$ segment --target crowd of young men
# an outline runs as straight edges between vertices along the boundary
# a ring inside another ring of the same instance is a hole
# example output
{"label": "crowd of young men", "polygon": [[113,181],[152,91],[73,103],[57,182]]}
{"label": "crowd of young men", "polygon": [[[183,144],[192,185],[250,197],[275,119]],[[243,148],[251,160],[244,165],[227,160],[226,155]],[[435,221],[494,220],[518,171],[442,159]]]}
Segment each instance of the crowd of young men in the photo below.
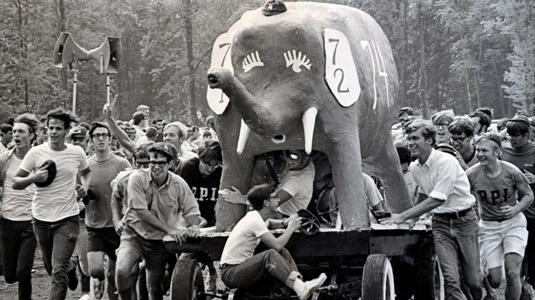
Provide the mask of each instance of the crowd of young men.
{"label": "crowd of young men", "polygon": [[[403,134],[393,134],[398,149],[409,148],[414,160],[409,167],[420,194],[416,205],[408,210],[383,220],[386,224],[407,222],[431,211],[434,243],[444,277],[446,299],[482,299],[482,286],[486,291],[486,300],[497,299],[494,289],[501,285],[504,273],[506,278],[505,299],[531,299],[531,287],[535,281],[533,244],[535,207],[533,190],[535,181],[535,145],[531,140],[530,130],[535,124],[528,116],[520,115],[504,122],[505,126],[500,132],[490,130],[491,120],[491,110],[486,108],[479,109],[465,117],[455,117],[451,111],[438,112],[428,121],[417,116],[411,108],[403,108],[398,112]],[[443,151],[452,147],[456,151]]]}

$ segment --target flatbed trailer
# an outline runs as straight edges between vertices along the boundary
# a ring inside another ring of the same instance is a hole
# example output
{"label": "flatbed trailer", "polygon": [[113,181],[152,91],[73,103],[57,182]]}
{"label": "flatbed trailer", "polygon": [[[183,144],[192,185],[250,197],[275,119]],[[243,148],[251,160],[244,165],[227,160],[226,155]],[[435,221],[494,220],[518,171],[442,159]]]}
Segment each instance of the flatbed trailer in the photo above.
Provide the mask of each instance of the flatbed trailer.
{"label": "flatbed trailer", "polygon": [[[324,272],[329,276],[326,283],[314,293],[312,299],[360,299],[364,300],[405,299],[425,300],[444,299],[443,281],[440,269],[434,250],[431,231],[428,225],[418,224],[412,228],[405,224],[399,225],[390,225],[372,224],[369,229],[348,231],[325,228],[321,228],[315,235],[307,235],[300,232],[295,232],[286,247],[292,254],[306,281]],[[221,294],[206,295],[204,291],[204,282],[198,260],[189,257],[179,259],[174,271],[171,284],[171,300],[208,299],[214,298],[227,299],[298,299],[290,294],[281,284],[275,284],[263,290],[259,287],[254,289],[231,290]],[[181,245],[171,240],[163,240],[166,247],[171,253],[192,253],[205,252],[213,261],[219,261],[229,232],[208,232],[204,231],[198,239],[190,240]],[[281,230],[273,230],[274,234],[280,234]]]}

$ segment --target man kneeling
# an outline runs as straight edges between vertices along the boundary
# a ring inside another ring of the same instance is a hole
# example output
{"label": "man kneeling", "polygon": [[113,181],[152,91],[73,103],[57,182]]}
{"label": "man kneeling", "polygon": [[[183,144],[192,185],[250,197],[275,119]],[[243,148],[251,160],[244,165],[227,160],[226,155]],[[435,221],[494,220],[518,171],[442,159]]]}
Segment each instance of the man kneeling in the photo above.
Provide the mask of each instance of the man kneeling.
{"label": "man kneeling", "polygon": [[[247,197],[254,210],[247,213],[237,224],[231,233],[225,245],[220,262],[222,271],[221,276],[222,281],[230,288],[244,288],[252,286],[270,277],[274,277],[296,292],[300,300],[308,299],[317,288],[321,286],[326,279],[324,272],[316,279],[304,282],[290,253],[284,248],[294,231],[300,227],[301,218],[294,214],[284,219],[269,219],[276,215],[279,199],[274,193],[275,189],[271,185],[263,184],[252,188],[248,193]],[[269,249],[255,255],[254,252],[261,240]],[[281,236],[275,237],[268,229],[287,228]]]}

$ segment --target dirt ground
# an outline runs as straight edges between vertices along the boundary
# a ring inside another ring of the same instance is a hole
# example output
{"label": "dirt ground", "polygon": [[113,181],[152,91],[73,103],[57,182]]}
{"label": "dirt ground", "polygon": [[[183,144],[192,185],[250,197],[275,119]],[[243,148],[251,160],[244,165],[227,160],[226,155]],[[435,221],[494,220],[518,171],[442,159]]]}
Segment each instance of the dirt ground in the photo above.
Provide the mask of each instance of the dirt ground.
{"label": "dirt ground", "polygon": [[[32,298],[36,300],[48,300],[48,296],[50,285],[50,278],[45,270],[39,249],[37,249],[34,264],[34,271],[32,274],[32,284],[33,282]],[[14,300],[18,298],[17,293],[18,289],[16,284],[12,284],[10,285],[5,282],[3,276],[0,276],[0,300]],[[68,290],[66,300],[77,300],[84,296],[80,289],[80,283],[76,291]],[[505,282],[498,291],[499,299],[504,299],[503,293]],[[218,289],[223,287],[222,283],[218,280]],[[102,299],[108,299],[106,293]],[[164,297],[165,300],[169,300],[171,297]]]}

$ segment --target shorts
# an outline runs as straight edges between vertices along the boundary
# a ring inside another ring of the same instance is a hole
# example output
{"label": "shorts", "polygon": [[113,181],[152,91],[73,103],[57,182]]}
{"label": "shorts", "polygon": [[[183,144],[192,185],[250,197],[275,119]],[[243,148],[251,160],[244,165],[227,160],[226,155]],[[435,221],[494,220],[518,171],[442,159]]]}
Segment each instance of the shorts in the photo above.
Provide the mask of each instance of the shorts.
{"label": "shorts", "polygon": [[145,266],[147,270],[154,274],[159,275],[165,274],[165,264],[167,263],[168,253],[164,245],[162,240],[149,240],[142,237],[130,227],[126,226],[123,231],[120,238],[120,245],[116,252],[119,253],[120,251],[125,252],[134,251],[145,260]]}
{"label": "shorts", "polygon": [[504,256],[509,253],[516,253],[523,257],[527,243],[528,238],[527,223],[526,219],[523,213],[520,213],[510,219],[502,221],[488,221],[480,220],[479,225],[480,229],[479,238],[481,258],[486,261],[486,268],[490,269],[503,266]]}
{"label": "shorts", "polygon": [[96,228],[86,227],[87,231],[88,248],[88,252],[104,252],[111,260],[116,261],[116,255],[115,250],[119,247],[120,243],[120,238],[113,227],[107,228]]}

